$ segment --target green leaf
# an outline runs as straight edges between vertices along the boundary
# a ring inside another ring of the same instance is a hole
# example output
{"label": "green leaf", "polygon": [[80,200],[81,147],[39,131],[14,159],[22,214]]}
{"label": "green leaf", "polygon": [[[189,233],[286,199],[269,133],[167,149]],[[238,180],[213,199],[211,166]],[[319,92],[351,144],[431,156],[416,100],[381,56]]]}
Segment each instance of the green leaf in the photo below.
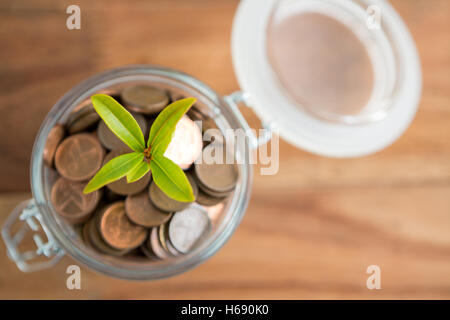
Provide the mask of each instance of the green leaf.
{"label": "green leaf", "polygon": [[178,122],[183,116],[190,108],[194,104],[196,100],[195,98],[186,98],[174,102],[165,108],[158,116],[155,120],[151,128],[147,145],[151,149],[151,153],[154,154],[158,153],[162,155],[166,150],[172,138],[176,126]]}
{"label": "green leaf", "polygon": [[148,162],[144,161],[143,160],[140,164],[133,169],[127,173],[127,182],[130,183],[134,182],[142,178],[150,169],[150,165]]}
{"label": "green leaf", "polygon": [[172,199],[183,202],[193,202],[195,199],[191,185],[182,169],[176,164],[169,159],[160,154],[156,154],[153,158],[150,163],[153,179],[157,186]]}
{"label": "green leaf", "polygon": [[103,166],[89,182],[83,191],[85,193],[89,193],[98,189],[109,183],[110,183],[119,179],[126,175],[129,171],[133,169],[137,166],[142,162],[145,156],[141,153],[134,152],[130,153],[124,154],[112,159]]}
{"label": "green leaf", "polygon": [[141,152],[145,149],[145,140],[141,129],[132,115],[114,99],[107,95],[101,94],[97,94],[91,97],[94,108],[112,132],[134,151]]}

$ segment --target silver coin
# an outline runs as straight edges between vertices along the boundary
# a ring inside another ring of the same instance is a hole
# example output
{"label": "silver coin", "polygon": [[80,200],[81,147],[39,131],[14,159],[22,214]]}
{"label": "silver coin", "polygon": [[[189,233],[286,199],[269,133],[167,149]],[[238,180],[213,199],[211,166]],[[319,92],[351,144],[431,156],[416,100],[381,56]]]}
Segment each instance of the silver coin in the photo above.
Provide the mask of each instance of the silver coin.
{"label": "silver coin", "polygon": [[203,145],[202,136],[200,129],[193,121],[186,116],[183,116],[180,120],[177,125],[171,141],[166,150],[164,156],[168,158],[178,165],[184,170],[187,170],[201,154]]}
{"label": "silver coin", "polygon": [[199,240],[205,237],[209,232],[211,228],[211,223],[208,215],[206,211],[203,207],[196,205],[191,205],[191,206],[179,212],[175,213],[169,224],[169,236],[170,242],[176,250],[182,253],[187,253],[197,244]]}
{"label": "silver coin", "polygon": [[182,253],[177,250],[173,246],[168,238],[166,240],[166,244],[168,252],[169,252],[174,256],[178,256]]}

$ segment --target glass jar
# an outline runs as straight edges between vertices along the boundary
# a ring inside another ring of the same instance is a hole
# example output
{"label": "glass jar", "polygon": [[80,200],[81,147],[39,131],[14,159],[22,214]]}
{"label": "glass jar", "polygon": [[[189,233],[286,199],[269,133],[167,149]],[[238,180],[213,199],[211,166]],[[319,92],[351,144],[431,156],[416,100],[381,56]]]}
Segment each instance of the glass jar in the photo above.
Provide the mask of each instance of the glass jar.
{"label": "glass jar", "polygon": [[[213,119],[218,128],[223,132],[229,129],[249,129],[247,124],[240,114],[234,103],[237,96],[222,98],[208,86],[190,76],[174,70],[153,66],[130,66],[109,71],[90,78],[72,89],[57,102],[45,119],[35,141],[31,162],[31,186],[33,198],[19,205],[10,216],[3,227],[2,232],[10,256],[23,271],[33,271],[48,267],[57,262],[64,254],[68,254],[75,260],[103,274],[125,279],[146,280],[164,278],[183,272],[203,262],[217,251],[229,239],[244,215],[250,196],[253,172],[249,163],[241,159],[250,151],[252,139],[236,140],[234,152],[236,159],[239,178],[235,189],[226,203],[222,213],[213,224],[212,231],[192,252],[165,260],[144,262],[103,255],[85,245],[77,231],[56,213],[50,201],[50,193],[54,175],[51,169],[44,165],[43,158],[44,147],[51,128],[58,123],[64,123],[72,109],[95,93],[120,88],[126,85],[145,83],[172,90],[182,95],[197,98],[196,108]],[[47,237],[45,241],[39,236],[35,237],[37,253],[47,256],[50,260],[33,264],[30,260],[36,255],[30,252],[20,253],[17,248],[21,238],[10,235],[10,227],[18,217],[27,222],[32,229],[37,231],[40,223]]]}

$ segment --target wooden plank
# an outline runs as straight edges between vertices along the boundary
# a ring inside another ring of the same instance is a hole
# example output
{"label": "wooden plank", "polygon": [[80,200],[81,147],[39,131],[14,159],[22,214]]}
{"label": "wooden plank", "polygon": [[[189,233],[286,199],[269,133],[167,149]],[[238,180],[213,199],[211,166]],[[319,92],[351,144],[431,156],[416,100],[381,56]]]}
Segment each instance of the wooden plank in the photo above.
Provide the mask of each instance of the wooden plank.
{"label": "wooden plank", "polygon": [[[70,291],[65,288],[65,269],[75,261],[67,257],[53,269],[31,274],[22,274],[8,259],[0,259],[0,298],[147,298],[450,298],[450,236],[447,229],[450,224],[450,201],[448,197],[450,186],[443,187],[377,188],[354,188],[334,190],[311,189],[301,190],[268,190],[256,188],[248,212],[236,233],[221,251],[200,267],[174,278],[153,282],[126,282],[102,276],[82,266],[82,291]],[[373,263],[381,267],[382,290],[369,291],[366,287],[366,268]],[[27,194],[0,195],[0,223],[18,201],[26,198]],[[5,250],[1,245],[0,256],[5,257]]]}

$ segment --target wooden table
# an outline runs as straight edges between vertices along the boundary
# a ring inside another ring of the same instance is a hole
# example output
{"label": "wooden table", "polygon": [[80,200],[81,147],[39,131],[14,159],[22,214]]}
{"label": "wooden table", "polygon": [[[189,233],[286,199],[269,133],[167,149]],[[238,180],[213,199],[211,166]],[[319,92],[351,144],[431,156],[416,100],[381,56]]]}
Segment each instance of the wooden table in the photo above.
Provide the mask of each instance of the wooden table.
{"label": "wooden table", "polygon": [[[75,261],[67,257],[53,269],[31,274],[22,274],[6,256],[4,245],[0,243],[0,298],[120,298],[386,298],[450,298],[450,5],[449,0],[394,0],[394,5],[407,22],[418,44],[424,70],[424,92],[419,112],[411,127],[394,145],[375,155],[353,160],[336,160],[311,155],[282,142],[280,148],[280,172],[274,176],[256,176],[249,209],[237,232],[218,254],[196,269],[173,278],[154,282],[128,282],[109,278],[82,267],[82,290],[66,290],[66,267]],[[65,27],[66,8],[72,1],[30,0],[4,1],[0,2],[0,138],[0,223],[18,202],[29,197],[29,161],[33,141],[42,120],[58,98],[78,82],[99,71],[126,64],[147,63],[163,65],[182,70],[206,82],[223,95],[238,90],[230,58],[230,31],[237,0],[79,1],[82,12],[82,30],[69,32]],[[381,290],[368,290],[366,268],[373,263],[381,267]],[[258,123],[250,111],[244,111],[252,124]]]}

